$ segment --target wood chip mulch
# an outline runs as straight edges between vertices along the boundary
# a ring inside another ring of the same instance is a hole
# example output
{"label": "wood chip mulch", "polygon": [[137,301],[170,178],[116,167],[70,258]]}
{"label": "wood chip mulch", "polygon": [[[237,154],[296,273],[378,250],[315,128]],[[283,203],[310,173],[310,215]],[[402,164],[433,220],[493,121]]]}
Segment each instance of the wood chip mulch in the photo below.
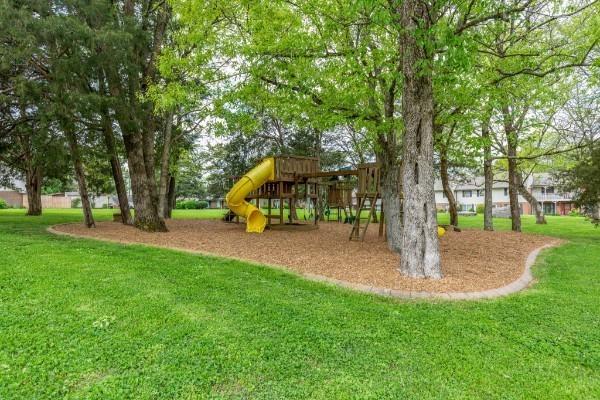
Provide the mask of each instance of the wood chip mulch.
{"label": "wood chip mulch", "polygon": [[88,229],[80,224],[70,224],[55,226],[56,231],[128,243],[137,243],[204,252],[262,263],[282,266],[293,271],[318,275],[354,283],[385,288],[412,291],[445,292],[470,292],[497,288],[508,284],[519,278],[524,271],[527,255],[536,248],[554,241],[545,236],[508,232],[489,232],[478,230],[464,230],[460,232],[449,232],[440,239],[440,246],[444,278],[440,280],[413,279],[402,276],[398,270],[400,257],[388,250],[387,245],[377,235],[377,226],[370,227],[364,242],[350,242],[348,238],[351,227],[347,224],[321,223],[318,230],[267,230],[262,234],[246,234],[244,224],[226,223],[219,220],[170,220],[167,224],[170,231],[166,233],[148,233],[114,222],[100,222],[95,229]]}

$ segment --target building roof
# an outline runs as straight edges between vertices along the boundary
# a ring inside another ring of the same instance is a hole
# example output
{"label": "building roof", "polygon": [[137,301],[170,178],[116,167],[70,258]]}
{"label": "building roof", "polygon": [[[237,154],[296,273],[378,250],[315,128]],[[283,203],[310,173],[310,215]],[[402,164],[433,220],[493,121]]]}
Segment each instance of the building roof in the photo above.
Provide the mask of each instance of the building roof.
{"label": "building roof", "polygon": [[532,186],[551,186],[555,184],[556,183],[553,178],[551,174],[547,173],[540,173],[532,176]]}
{"label": "building roof", "polygon": [[[450,181],[450,185],[453,190],[477,190],[484,189],[484,177],[480,176],[471,179],[458,182]],[[493,181],[493,189],[507,188],[509,183],[505,181]],[[435,191],[442,191],[443,189],[441,180],[437,179],[434,184]],[[496,177],[498,179],[500,178]]]}
{"label": "building roof", "polygon": [[[484,176],[478,176],[472,178],[464,179],[450,182],[451,188],[454,190],[475,190],[484,189]],[[527,181],[526,186],[552,186],[556,184],[551,173],[535,173]],[[505,175],[499,174],[494,176],[493,189],[497,189],[508,188],[508,183]],[[441,181],[442,180],[436,179],[434,186],[435,191],[442,191],[443,189]]]}

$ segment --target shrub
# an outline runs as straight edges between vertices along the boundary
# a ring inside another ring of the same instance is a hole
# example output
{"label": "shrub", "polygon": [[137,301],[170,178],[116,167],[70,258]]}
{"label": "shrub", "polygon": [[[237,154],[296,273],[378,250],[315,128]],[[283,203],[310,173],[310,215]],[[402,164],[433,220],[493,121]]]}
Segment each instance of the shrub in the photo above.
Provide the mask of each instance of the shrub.
{"label": "shrub", "polygon": [[[176,209],[202,209],[201,204],[202,202],[195,200],[182,200],[176,202]],[[208,206],[207,202],[203,202],[207,204],[204,208]]]}
{"label": "shrub", "polygon": [[0,199],[0,209],[6,209],[11,208],[9,204],[3,199]]}
{"label": "shrub", "polygon": [[483,204],[477,204],[476,207],[476,213],[479,214],[483,214],[485,210],[485,205]]}
{"label": "shrub", "polygon": [[79,198],[73,198],[71,202],[71,208],[80,208],[81,206],[81,199]]}
{"label": "shrub", "polygon": [[570,209],[569,216],[578,217],[582,215],[579,211],[578,209],[572,209],[571,211]]}
{"label": "shrub", "polygon": [[200,209],[204,209],[208,208],[209,204],[208,201],[205,201],[203,200],[198,202],[198,208]]}

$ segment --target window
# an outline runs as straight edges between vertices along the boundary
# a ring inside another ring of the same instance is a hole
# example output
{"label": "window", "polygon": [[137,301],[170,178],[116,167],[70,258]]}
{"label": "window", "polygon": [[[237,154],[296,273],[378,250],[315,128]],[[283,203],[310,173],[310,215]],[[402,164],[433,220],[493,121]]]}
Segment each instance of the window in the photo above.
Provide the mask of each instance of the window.
{"label": "window", "polygon": [[548,194],[554,194],[554,187],[552,186],[550,186],[545,188],[545,193]]}
{"label": "window", "polygon": [[508,188],[504,188],[504,196],[508,196]]}
{"label": "window", "polygon": [[483,189],[479,189],[478,191],[477,189],[477,197],[484,197],[485,195],[485,191]]}
{"label": "window", "polygon": [[473,197],[472,196],[472,191],[470,190],[463,190],[462,193],[462,197],[467,198]]}
{"label": "window", "polygon": [[475,206],[474,204],[460,204],[460,211],[465,212],[475,212],[476,207]]}

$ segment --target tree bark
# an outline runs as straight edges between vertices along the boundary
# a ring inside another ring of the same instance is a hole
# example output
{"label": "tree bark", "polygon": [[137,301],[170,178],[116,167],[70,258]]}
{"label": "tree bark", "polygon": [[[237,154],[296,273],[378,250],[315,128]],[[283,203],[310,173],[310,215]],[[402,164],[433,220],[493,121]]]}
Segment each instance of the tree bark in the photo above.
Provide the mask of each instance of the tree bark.
{"label": "tree bark", "polygon": [[64,130],[69,146],[72,161],[81,199],[84,218],[84,224],[87,228],[91,228],[95,227],[95,223],[92,212],[91,205],[87,188],[85,175],[83,165],[80,154],[80,151],[75,132],[69,127]]}
{"label": "tree bark", "polygon": [[[129,168],[133,201],[135,206],[134,225],[139,229],[152,232],[159,231],[167,231],[166,225],[158,210],[158,190],[154,170],[154,146],[156,119],[151,101],[143,103],[139,100],[140,94],[145,94],[149,84],[156,81],[156,66],[155,60],[161,50],[165,36],[166,29],[171,17],[171,12],[169,4],[165,2],[160,8],[155,8],[155,14],[151,17],[154,23],[144,24],[140,27],[152,37],[152,42],[141,45],[134,49],[137,56],[135,65],[123,72],[110,63],[106,68],[105,73],[110,95],[113,99],[115,115],[122,132]],[[133,16],[135,12],[133,1],[127,1],[123,7],[123,13],[129,17]],[[136,18],[126,18],[129,23],[135,24]]]}
{"label": "tree bark", "polygon": [[385,225],[388,248],[396,253],[400,254],[402,249],[402,201],[401,178],[401,168],[397,159],[394,155],[395,151],[387,154],[380,159],[381,164],[380,177],[382,204],[385,217]]}
{"label": "tree bark", "polygon": [[117,151],[114,134],[112,127],[112,122],[108,115],[103,115],[102,118],[104,139],[108,154],[118,199],[121,218],[123,224],[128,225],[133,225],[133,219],[131,215],[126,187],[123,176],[120,162]]}
{"label": "tree bark", "polygon": [[142,135],[137,132],[131,132],[124,135],[124,142],[127,153],[128,161],[135,212],[134,215],[134,225],[139,229],[151,232],[166,232],[167,228],[163,218],[159,215],[156,192],[156,183],[153,176],[148,176],[144,157],[143,140]]}
{"label": "tree bark", "polygon": [[522,179],[520,175],[517,176],[519,182],[518,186],[518,190],[522,197],[530,204],[532,208],[535,212],[536,218],[536,224],[548,224],[543,213],[543,209],[541,204],[537,200],[526,188],[523,183]]}
{"label": "tree bark", "polygon": [[518,198],[518,188],[519,180],[517,166],[517,149],[518,137],[516,129],[513,123],[513,119],[507,106],[503,106],[504,127],[507,140],[508,172],[509,196],[512,226],[511,225],[512,231],[521,232],[521,220],[519,203]]}
{"label": "tree bark", "polygon": [[41,200],[42,184],[42,172],[40,167],[35,167],[31,166],[26,169],[26,180],[25,184],[28,202],[28,209],[26,215],[31,216],[38,216],[42,214],[42,204]]}
{"label": "tree bark", "polygon": [[492,212],[493,206],[492,192],[493,188],[493,173],[492,162],[491,145],[489,123],[489,119],[482,121],[482,136],[483,142],[484,164],[484,230],[489,231],[493,231],[493,216]]}
{"label": "tree bark", "polygon": [[[402,221],[403,207],[401,178],[402,174],[402,164],[398,142],[398,129],[395,117],[397,89],[397,79],[387,83],[385,79],[380,78],[379,85],[384,97],[384,122],[388,127],[386,131],[379,134],[377,138],[378,142],[376,153],[377,160],[380,165],[380,187],[386,234],[385,236],[390,250],[402,254]],[[371,97],[370,106],[374,111],[379,108],[375,99]]]}
{"label": "tree bark", "polygon": [[401,39],[402,69],[404,80],[402,98],[402,111],[404,126],[402,169],[402,181],[404,208],[402,228],[402,253],[400,271],[407,276],[413,277],[438,279],[442,277],[437,230],[437,219],[434,192],[433,145],[433,89],[431,68],[432,56],[427,53],[427,44],[431,38],[421,38],[417,41],[416,30],[428,32],[431,26],[426,5],[418,0],[405,0],[401,6],[401,23],[403,30]]}
{"label": "tree bark", "polygon": [[167,194],[167,214],[166,218],[172,218],[172,210],[174,209],[176,201],[176,183],[175,176],[171,175],[169,177],[169,186]]}
{"label": "tree bark", "polygon": [[[134,226],[139,229],[151,232],[166,232],[167,228],[163,218],[158,214],[158,193],[153,166],[153,149],[149,149],[149,144],[153,142],[154,134],[152,130],[153,123],[145,122],[139,122],[140,117],[151,120],[155,117],[144,107],[138,104],[136,99],[137,93],[129,93],[130,101],[133,105],[133,110],[128,106],[124,106],[129,103],[116,102],[114,110],[116,119],[121,129],[131,180],[131,187],[135,211],[134,216]],[[119,77],[115,70],[106,75],[111,97],[119,99],[124,95]],[[143,114],[141,117],[134,114],[135,110]],[[148,150],[152,154],[147,154]]]}
{"label": "tree bark", "polygon": [[[289,204],[289,212],[288,219],[290,223],[293,223],[299,220],[297,213],[296,203],[296,199],[290,199]],[[307,217],[306,214],[305,217]]]}
{"label": "tree bark", "polygon": [[[520,208],[518,198],[518,191],[517,168],[515,159],[509,158],[508,163],[508,169],[509,197],[512,223],[511,226],[512,231],[521,232],[521,223]],[[516,150],[510,145],[508,147],[508,153],[509,157],[516,156]]]}
{"label": "tree bark", "polygon": [[[122,223],[126,225],[133,225],[133,220],[130,209],[126,186],[123,176],[120,160],[118,154],[114,132],[112,124],[112,119],[108,109],[103,106],[101,115],[102,121],[102,131],[104,140],[108,155],[116,191],[118,199],[121,218]],[[104,75],[100,74],[99,84],[101,94],[106,95]]]}
{"label": "tree bark", "polygon": [[450,225],[454,226],[458,226],[458,213],[456,201],[452,190],[450,186],[448,171],[448,164],[447,151],[446,147],[443,147],[440,152],[440,175],[444,193],[448,201],[449,207]]}
{"label": "tree bark", "polygon": [[159,215],[163,218],[168,218],[168,199],[167,195],[169,182],[169,164],[171,151],[172,129],[174,112],[170,111],[167,116],[165,121],[164,140],[161,158],[161,166],[159,184],[159,191],[158,196],[159,202],[158,209]]}

